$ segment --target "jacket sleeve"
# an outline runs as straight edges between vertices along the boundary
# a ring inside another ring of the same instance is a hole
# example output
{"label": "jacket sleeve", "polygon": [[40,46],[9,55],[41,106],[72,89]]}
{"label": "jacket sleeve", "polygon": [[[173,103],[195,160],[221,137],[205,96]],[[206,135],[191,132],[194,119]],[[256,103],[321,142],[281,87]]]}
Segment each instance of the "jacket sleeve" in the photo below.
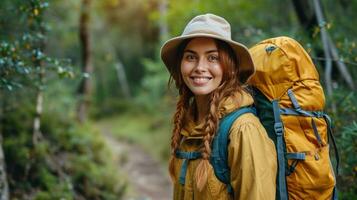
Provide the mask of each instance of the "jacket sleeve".
{"label": "jacket sleeve", "polygon": [[233,123],[230,132],[230,141],[228,149],[228,163],[231,170],[231,182],[234,192],[234,200],[262,200],[266,199],[268,200],[275,199],[276,185],[276,174],[277,168],[276,153],[274,144],[267,134],[264,128],[256,117],[251,114],[244,114]]}

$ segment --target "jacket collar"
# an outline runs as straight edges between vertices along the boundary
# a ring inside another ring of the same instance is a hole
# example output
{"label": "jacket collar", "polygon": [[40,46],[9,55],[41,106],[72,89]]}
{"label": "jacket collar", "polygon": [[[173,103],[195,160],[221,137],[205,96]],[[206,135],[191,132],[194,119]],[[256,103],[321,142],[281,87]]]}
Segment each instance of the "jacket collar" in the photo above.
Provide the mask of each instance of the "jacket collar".
{"label": "jacket collar", "polygon": [[[241,107],[252,105],[254,101],[251,95],[247,92],[243,90],[242,92],[237,92],[223,100],[221,104],[220,106],[219,104],[219,117],[221,118],[235,110]],[[185,117],[185,123],[184,127],[181,132],[181,134],[187,137],[187,139],[198,139],[203,138],[203,137],[206,133],[205,134],[203,130],[204,126],[204,123],[196,123],[191,113],[193,112],[188,112]]]}

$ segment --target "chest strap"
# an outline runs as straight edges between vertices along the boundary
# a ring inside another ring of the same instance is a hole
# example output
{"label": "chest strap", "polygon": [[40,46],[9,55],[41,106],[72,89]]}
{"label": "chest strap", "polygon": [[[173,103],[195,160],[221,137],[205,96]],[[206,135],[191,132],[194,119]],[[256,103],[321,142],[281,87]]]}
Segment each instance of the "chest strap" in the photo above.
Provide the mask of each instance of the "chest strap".
{"label": "chest strap", "polygon": [[188,152],[177,150],[176,153],[175,152],[177,158],[183,159],[183,162],[181,166],[180,174],[179,179],[179,183],[183,185],[185,184],[186,173],[187,171],[188,161],[190,160],[194,160],[202,157],[201,152]]}

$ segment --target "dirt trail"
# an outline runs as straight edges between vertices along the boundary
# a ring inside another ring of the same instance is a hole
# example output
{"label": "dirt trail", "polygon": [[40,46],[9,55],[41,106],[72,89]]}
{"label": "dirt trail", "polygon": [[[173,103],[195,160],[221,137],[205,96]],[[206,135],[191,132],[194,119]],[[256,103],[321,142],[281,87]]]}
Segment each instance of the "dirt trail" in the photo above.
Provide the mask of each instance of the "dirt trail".
{"label": "dirt trail", "polygon": [[100,127],[106,142],[112,151],[115,158],[118,162],[118,168],[121,174],[125,174],[129,182],[129,189],[124,198],[124,200],[168,200],[172,199],[172,184],[163,166],[146,151],[138,145],[117,140],[112,136],[111,131],[108,127]]}

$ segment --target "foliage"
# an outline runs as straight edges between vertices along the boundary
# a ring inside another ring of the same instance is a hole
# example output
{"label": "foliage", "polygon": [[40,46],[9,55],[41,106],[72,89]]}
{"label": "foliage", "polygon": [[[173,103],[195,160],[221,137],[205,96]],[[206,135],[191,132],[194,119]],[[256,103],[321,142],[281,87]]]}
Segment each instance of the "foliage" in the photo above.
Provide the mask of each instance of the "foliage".
{"label": "foliage", "polygon": [[[10,3],[10,1],[2,1],[0,5],[9,6],[7,12],[15,12],[21,20],[20,22],[21,28],[12,32],[1,34],[0,52],[1,126],[1,133],[3,137],[3,147],[6,159],[7,173],[10,189],[11,197],[15,199],[120,199],[125,189],[125,181],[119,179],[118,171],[111,159],[107,159],[110,154],[103,141],[101,135],[88,124],[79,126],[71,115],[75,101],[72,90],[76,88],[72,80],[68,80],[58,88],[59,79],[54,77],[58,74],[58,78],[74,78],[74,71],[68,59],[59,59],[49,56],[46,51],[47,38],[46,33],[50,29],[45,21],[45,10],[50,6],[46,0],[32,0],[27,2],[18,1]],[[44,110],[41,116],[41,134],[43,138],[37,144],[33,140],[32,130],[35,113],[35,97],[40,90],[45,93]],[[13,18],[8,18],[10,22],[17,21]],[[69,88],[63,88],[65,84]]]}
{"label": "foliage", "polygon": [[169,155],[169,140],[171,136],[170,125],[170,112],[142,112],[146,108],[142,108],[135,111],[131,110],[128,112],[123,112],[119,115],[113,116],[100,120],[98,126],[110,128],[114,136],[119,139],[131,143],[138,144],[142,147],[148,152],[152,154],[156,158],[164,162],[168,159]]}
{"label": "foliage", "polygon": [[344,127],[343,131],[342,131],[338,141],[338,146],[340,151],[341,159],[341,174],[339,182],[344,186],[343,188],[342,199],[357,199],[357,189],[356,185],[357,173],[357,160],[356,156],[357,148],[357,122],[353,121],[349,126]]}
{"label": "foliage", "polygon": [[1,77],[0,82],[0,88],[5,88],[9,90],[20,87],[24,84],[30,83],[37,87],[41,87],[41,83],[38,81],[38,77],[41,72],[41,66],[46,66],[46,69],[54,71],[58,74],[59,77],[73,77],[74,75],[69,60],[52,58],[43,52],[43,44],[46,38],[44,34],[47,28],[43,21],[43,13],[48,6],[47,1],[33,0],[26,4],[23,4],[17,12],[22,13],[26,16],[27,21],[23,23],[29,27],[22,35],[20,39],[9,42],[4,40],[0,44],[0,73]]}
{"label": "foliage", "polygon": [[53,112],[48,113],[44,113],[42,130],[45,137],[42,142],[35,146],[32,145],[31,123],[18,123],[21,122],[30,122],[32,118],[32,109],[25,106],[7,112],[3,127],[4,141],[4,148],[9,177],[10,187],[14,198],[27,199],[30,195],[35,199],[77,199],[80,197],[87,199],[118,199],[123,193],[125,188],[123,180],[118,180],[117,170],[114,166],[112,160],[107,159],[110,152],[106,147],[102,138],[90,124],[80,126],[74,123],[72,118],[63,118],[53,117],[61,115]]}
{"label": "foliage", "polygon": [[[81,0],[60,1],[32,0],[27,1],[15,0],[1,0],[0,5],[0,101],[6,117],[1,116],[1,123],[8,169],[11,191],[14,196],[19,198],[56,199],[62,198],[116,199],[113,195],[119,195],[123,189],[122,183],[109,174],[114,170],[107,159],[106,152],[99,136],[90,124],[81,127],[73,121],[77,98],[75,94],[80,78],[74,66],[80,65],[80,53],[78,37],[78,22]],[[169,75],[158,55],[161,44],[159,33],[161,20],[166,21],[170,36],[178,36],[190,18],[198,14],[210,12],[220,15],[227,19],[232,25],[232,38],[250,46],[263,39],[280,35],[290,36],[300,41],[312,56],[317,65],[323,82],[324,62],[319,49],[322,49],[320,34],[320,27],[315,27],[313,37],[305,34],[306,30],[299,24],[291,1],[263,0],[250,1],[220,0],[165,0],[168,4],[166,15],[157,10],[162,0],[102,0],[93,2],[91,10],[91,33],[94,73],[90,75],[94,82],[95,92],[93,97],[92,112],[94,117],[102,117],[115,116],[107,121],[116,125],[115,131],[120,139],[125,138],[145,146],[149,149],[153,146],[152,152],[163,159],[167,158],[170,130],[169,122],[174,110],[177,93],[166,86]],[[334,69],[333,77],[334,95],[327,98],[327,111],[331,114],[331,99],[338,103],[337,112],[332,115],[336,137],[341,157],[341,168],[338,185],[344,199],[356,199],[356,139],[355,133],[357,116],[355,92],[345,89],[345,84],[338,71]],[[325,10],[327,28],[340,54],[340,60],[346,63],[353,77],[357,77],[357,42],[355,35],[357,29],[353,21],[356,17],[357,1],[327,0],[322,2]],[[31,139],[34,111],[35,94],[38,89],[44,92],[44,113],[42,125],[44,140],[37,146],[33,146]],[[124,100],[117,77],[117,72],[113,66],[122,61],[133,98]],[[62,161],[57,163],[51,160]]]}
{"label": "foliage", "polygon": [[[338,179],[338,184],[342,199],[355,199],[357,192],[356,182],[357,170],[357,160],[355,156],[357,152],[357,126],[356,122],[357,116],[357,97],[355,92],[346,89],[342,87],[339,87],[337,92],[334,93],[333,97],[338,103],[337,108],[337,113],[332,114],[331,116],[333,120],[334,132],[337,142],[337,147],[339,152],[340,158],[340,167]],[[327,102],[332,102],[327,99]],[[332,112],[328,110],[330,113]]]}
{"label": "foliage", "polygon": [[162,62],[158,60],[142,59],[145,67],[145,72],[146,76],[143,79],[141,83],[141,90],[140,94],[136,97],[136,103],[146,108],[149,112],[153,112],[158,110],[158,109],[167,111],[168,108],[166,108],[162,105],[174,106],[169,102],[173,100],[169,88],[168,82],[169,78],[169,74]]}
{"label": "foliage", "polygon": [[[230,22],[232,31],[232,38],[249,46],[264,38],[283,34],[294,35],[296,32],[297,23],[293,8],[290,1],[286,1],[283,3],[278,3],[274,0],[258,0],[253,3],[250,1],[239,1],[227,0],[223,1],[215,0],[208,1],[198,0],[194,1],[184,0],[169,0],[169,10],[167,15],[167,19],[169,26],[172,35],[180,35],[185,25],[193,16],[204,13],[213,13],[222,16]],[[276,13],[278,13],[282,17],[277,17]]]}
{"label": "foliage", "polygon": [[157,28],[149,18],[150,12],[157,8],[156,0],[103,0],[96,3],[94,7],[98,12],[97,18],[99,22],[95,23],[96,29],[94,37],[98,40],[102,42],[105,49],[103,52],[108,52],[113,57],[113,61],[115,64],[118,60],[122,62],[126,72],[129,83],[134,87],[131,89],[136,89],[138,83],[144,75],[142,72],[143,68],[141,61],[141,57],[153,57],[155,52],[156,44],[158,39],[157,34]]}

